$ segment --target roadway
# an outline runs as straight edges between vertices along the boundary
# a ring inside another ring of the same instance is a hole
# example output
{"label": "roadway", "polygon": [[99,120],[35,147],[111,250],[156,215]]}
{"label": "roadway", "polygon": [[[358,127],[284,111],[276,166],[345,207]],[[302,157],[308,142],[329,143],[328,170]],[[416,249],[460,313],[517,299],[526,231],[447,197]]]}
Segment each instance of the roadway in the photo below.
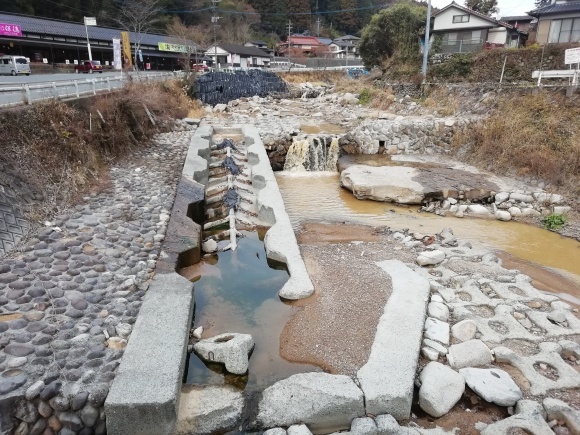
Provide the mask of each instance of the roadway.
{"label": "roadway", "polygon": [[[86,73],[65,73],[43,74],[35,74],[33,73],[29,76],[22,75],[20,76],[8,76],[0,75],[0,85],[10,86],[9,85],[33,84],[50,82],[69,81],[76,80],[111,77],[110,78],[121,76],[121,72],[107,72],[90,74]],[[138,73],[141,75],[146,75],[156,73],[152,71],[143,71]],[[124,75],[129,74],[133,75],[137,73],[132,72],[130,73],[123,73]]]}
{"label": "roadway", "polygon": [[[51,74],[41,74],[26,76],[0,76],[0,107],[20,105],[55,98],[77,98],[83,95],[89,95],[121,88],[128,78],[128,73],[111,72],[88,74],[65,73]],[[164,79],[172,75],[171,71],[162,73],[150,72],[131,72],[132,80],[153,80]]]}

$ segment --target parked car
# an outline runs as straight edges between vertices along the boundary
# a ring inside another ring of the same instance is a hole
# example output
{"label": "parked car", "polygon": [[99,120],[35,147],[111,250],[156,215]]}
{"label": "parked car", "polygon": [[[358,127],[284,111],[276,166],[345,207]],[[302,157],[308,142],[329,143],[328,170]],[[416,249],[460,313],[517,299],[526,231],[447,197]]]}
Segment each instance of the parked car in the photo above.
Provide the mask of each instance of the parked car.
{"label": "parked car", "polygon": [[209,69],[207,65],[199,64],[194,64],[192,67],[192,71],[197,72],[204,72],[208,70]]}
{"label": "parked car", "polygon": [[14,76],[24,74],[28,76],[31,72],[30,66],[27,58],[22,56],[0,56],[0,74],[8,74]]}
{"label": "parked car", "polygon": [[99,61],[98,61],[92,60],[94,61],[84,61],[80,64],[75,66],[74,68],[76,73],[81,73],[79,72],[92,74],[93,72],[97,72],[101,73],[103,72],[103,68]]}

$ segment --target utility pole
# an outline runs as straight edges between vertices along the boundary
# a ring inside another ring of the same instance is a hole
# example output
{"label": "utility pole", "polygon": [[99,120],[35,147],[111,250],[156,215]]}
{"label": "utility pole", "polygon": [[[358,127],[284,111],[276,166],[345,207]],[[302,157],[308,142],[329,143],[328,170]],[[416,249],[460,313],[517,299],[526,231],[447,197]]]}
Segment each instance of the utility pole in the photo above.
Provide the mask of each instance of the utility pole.
{"label": "utility pole", "polygon": [[290,19],[288,22],[288,41],[287,39],[288,47],[288,57],[290,56],[291,40],[291,32],[293,27]]}
{"label": "utility pole", "polygon": [[427,16],[426,23],[426,28],[424,41],[423,58],[422,70],[423,80],[423,84],[426,84],[427,67],[429,47],[429,40],[431,13],[431,0],[428,0]]}
{"label": "utility pole", "polygon": [[320,35],[320,30],[321,20],[319,16],[316,21],[317,27],[317,37],[321,36]]}
{"label": "utility pole", "polygon": [[218,16],[217,15],[217,7],[218,3],[222,0],[212,0],[212,11],[213,11],[211,19],[212,24],[213,28],[214,50],[215,55],[214,62],[214,68],[218,68],[217,42],[217,30],[218,22],[220,17]]}

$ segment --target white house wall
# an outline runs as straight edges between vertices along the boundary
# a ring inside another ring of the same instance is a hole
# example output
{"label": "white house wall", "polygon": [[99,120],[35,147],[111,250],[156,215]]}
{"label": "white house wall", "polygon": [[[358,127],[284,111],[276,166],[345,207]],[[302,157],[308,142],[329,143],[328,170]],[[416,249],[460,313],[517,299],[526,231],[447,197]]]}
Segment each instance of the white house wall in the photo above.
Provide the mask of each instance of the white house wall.
{"label": "white house wall", "polygon": [[457,30],[473,28],[494,27],[494,23],[492,22],[471,14],[468,22],[460,23],[453,23],[453,15],[466,15],[468,12],[452,7],[436,15],[434,19],[434,24],[433,31],[448,30]]}
{"label": "white house wall", "polygon": [[507,29],[505,28],[495,28],[489,30],[488,35],[487,42],[495,44],[506,44],[507,38]]}

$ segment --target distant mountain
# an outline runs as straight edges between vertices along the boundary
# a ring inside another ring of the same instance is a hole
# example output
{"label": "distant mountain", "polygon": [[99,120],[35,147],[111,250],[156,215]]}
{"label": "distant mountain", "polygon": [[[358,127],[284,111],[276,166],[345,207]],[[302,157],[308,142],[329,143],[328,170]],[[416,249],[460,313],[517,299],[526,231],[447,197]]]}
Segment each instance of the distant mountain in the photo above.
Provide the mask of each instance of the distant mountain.
{"label": "distant mountain", "polygon": [[[287,35],[289,30],[293,33],[302,33],[307,32],[312,35],[331,36],[348,33],[357,34],[377,11],[395,0],[221,0],[217,7],[221,26],[227,26],[242,22],[249,26],[256,37],[269,35],[271,39],[282,39]],[[126,0],[0,0],[0,11],[82,22],[84,16],[95,16],[99,25],[117,26],[115,18]],[[164,19],[156,27],[159,32],[165,32],[165,24],[174,16],[179,16],[187,25],[204,25],[211,22],[211,0],[141,0],[145,2],[157,1]]]}

